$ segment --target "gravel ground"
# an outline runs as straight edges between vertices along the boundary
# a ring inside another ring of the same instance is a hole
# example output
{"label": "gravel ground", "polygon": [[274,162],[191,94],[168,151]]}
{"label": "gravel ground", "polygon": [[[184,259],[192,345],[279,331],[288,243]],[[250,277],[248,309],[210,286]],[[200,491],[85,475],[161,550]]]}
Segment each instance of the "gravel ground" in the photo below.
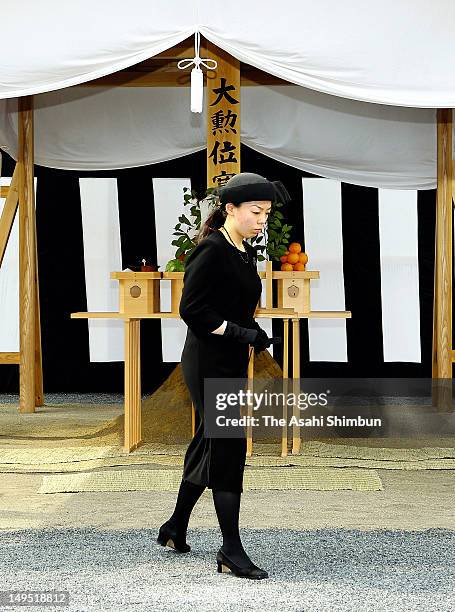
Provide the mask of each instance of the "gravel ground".
{"label": "gravel ground", "polygon": [[[73,611],[183,611],[215,610],[219,612],[243,610],[330,611],[381,612],[452,611],[455,607],[455,531],[436,529],[422,532],[341,530],[333,529],[300,532],[291,530],[246,530],[243,536],[244,545],[255,563],[269,572],[269,578],[261,581],[247,580],[216,572],[215,555],[221,541],[215,530],[191,530],[189,536],[193,551],[183,555],[155,544],[156,531],[146,530],[100,531],[91,529],[3,531],[0,535],[2,549],[0,572],[4,589],[56,590],[69,592],[69,606],[64,608]],[[39,606],[41,610],[59,609]]]}
{"label": "gravel ground", "polygon": [[[454,611],[455,516],[453,512],[455,473],[449,470],[432,470],[415,472],[378,470],[385,490],[373,492],[337,491],[254,491],[243,494],[240,521],[243,542],[253,561],[270,572],[270,579],[258,583],[216,573],[215,555],[221,541],[210,491],[205,491],[192,514],[188,539],[194,550],[187,556],[155,545],[156,529],[173,512],[175,493],[122,492],[38,495],[42,474],[0,474],[0,561],[1,589],[66,589],[71,593],[69,610],[86,611],[117,610],[186,611],[265,610],[314,611]],[[77,412],[77,419],[90,424],[122,413],[123,395],[90,395],[46,394],[46,405],[87,402],[95,408]],[[0,404],[17,404],[17,395],[1,395]],[[0,611],[15,609],[0,605]],[[112,404],[99,409],[98,404]],[[57,610],[40,606],[40,610]],[[52,409],[48,418],[55,418]]]}

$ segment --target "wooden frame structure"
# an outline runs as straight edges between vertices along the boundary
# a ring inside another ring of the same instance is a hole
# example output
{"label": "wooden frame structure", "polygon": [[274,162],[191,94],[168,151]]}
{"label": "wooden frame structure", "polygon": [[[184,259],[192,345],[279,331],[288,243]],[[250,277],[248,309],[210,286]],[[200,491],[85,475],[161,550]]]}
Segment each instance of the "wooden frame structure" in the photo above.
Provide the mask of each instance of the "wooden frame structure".
{"label": "wooden frame structure", "polygon": [[[141,416],[140,324],[142,319],[164,319],[173,318],[180,319],[179,308],[183,283],[183,272],[111,272],[111,278],[119,281],[120,312],[78,312],[70,314],[72,319],[123,319],[125,334],[124,343],[125,359],[124,382],[124,450],[128,454],[142,444]],[[272,262],[268,260],[265,272],[259,272],[260,279],[265,279],[266,289],[266,308],[259,308],[259,302],[253,316],[258,317],[283,319],[284,325],[283,383],[288,386],[288,373],[289,319],[292,320],[293,349],[292,354],[292,384],[294,392],[298,395],[298,384],[300,376],[300,318],[351,318],[350,311],[312,311],[310,303],[310,280],[319,278],[319,271],[297,272],[272,272]],[[172,305],[170,311],[155,310],[153,301],[150,297],[151,290],[147,287],[147,283],[156,285],[153,293],[159,294],[160,279],[171,280]],[[282,307],[283,297],[278,297],[278,305],[274,308],[272,285],[273,280],[277,281],[278,293],[288,294],[287,288],[301,281],[303,286],[286,307]],[[292,443],[292,452],[297,455],[300,450],[300,427],[293,424]],[[253,445],[252,427],[248,427],[246,432],[247,444],[247,456],[251,456]],[[282,456],[287,456],[288,435],[287,426],[282,429]],[[248,373],[248,383],[252,384],[254,376],[254,352],[249,360]],[[192,436],[195,432],[195,410],[192,404]],[[299,418],[298,408],[294,407],[293,416]],[[248,409],[248,413],[252,417],[252,410]]]}
{"label": "wooden frame structure", "polygon": [[[432,376],[436,379],[452,379],[452,365],[454,361],[454,352],[452,346],[452,314],[453,256],[452,252],[453,220],[452,194],[453,190],[452,132],[453,126],[451,109],[438,109],[437,114],[437,191],[436,214],[435,259],[435,272],[433,322],[433,367]],[[450,399],[445,392],[442,397],[438,397],[443,408],[451,405],[452,398],[450,392]]]}
{"label": "wooden frame structure", "polygon": [[[19,202],[20,234],[19,240],[20,258],[20,353],[0,353],[0,364],[18,364],[20,369],[20,412],[31,413],[44,403],[43,386],[38,279],[36,221],[33,172],[34,162],[33,118],[33,96],[18,98],[19,118],[19,150],[17,162],[10,187],[1,189],[1,196],[7,198],[0,222],[0,266]],[[434,379],[451,379],[455,352],[452,346],[452,282],[453,276],[452,243],[453,225],[452,194],[455,190],[452,181],[453,170],[452,151],[452,109],[438,109],[437,114],[437,182],[435,259],[432,375]],[[86,86],[189,86],[189,73],[184,74],[176,68],[176,60],[193,55],[193,37],[139,65],[87,83]],[[203,39],[201,48],[205,56],[218,56],[238,67],[240,85],[290,84],[247,65],[241,65],[233,58],[227,60],[225,52],[208,46]],[[218,77],[222,76],[223,66],[221,62],[218,71]]]}
{"label": "wooden frame structure", "polygon": [[9,189],[2,188],[2,197],[7,197],[0,222],[0,266],[4,255],[17,210],[19,207],[19,237],[20,349],[19,353],[0,353],[0,364],[18,364],[20,371],[20,396],[19,411],[23,413],[34,413],[35,407],[44,405],[39,295],[35,202],[34,183],[34,120],[33,96],[18,98],[18,145],[18,158]]}

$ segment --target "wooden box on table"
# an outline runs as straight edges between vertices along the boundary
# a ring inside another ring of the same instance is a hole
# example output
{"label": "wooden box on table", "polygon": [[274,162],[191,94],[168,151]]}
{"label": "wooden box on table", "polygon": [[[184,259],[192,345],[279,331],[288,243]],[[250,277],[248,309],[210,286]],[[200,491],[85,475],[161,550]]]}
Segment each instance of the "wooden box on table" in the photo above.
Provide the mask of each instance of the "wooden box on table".
{"label": "wooden box on table", "polygon": [[119,281],[119,313],[135,314],[156,313],[160,313],[160,280],[162,277],[162,272],[111,272],[111,278]]}
{"label": "wooden box on table", "polygon": [[162,279],[165,280],[167,279],[171,281],[171,312],[178,315],[179,313],[179,306],[181,299],[183,288],[183,282],[184,272],[162,272]]}
{"label": "wooden box on table", "polygon": [[[319,271],[272,271],[272,261],[266,262],[266,271],[258,273],[260,277],[266,280],[266,309],[279,308],[277,309],[289,308],[293,309],[296,313],[307,313],[311,312],[310,292],[310,281],[316,279],[320,278]],[[273,299],[272,280],[277,282],[277,305],[273,305]]]}

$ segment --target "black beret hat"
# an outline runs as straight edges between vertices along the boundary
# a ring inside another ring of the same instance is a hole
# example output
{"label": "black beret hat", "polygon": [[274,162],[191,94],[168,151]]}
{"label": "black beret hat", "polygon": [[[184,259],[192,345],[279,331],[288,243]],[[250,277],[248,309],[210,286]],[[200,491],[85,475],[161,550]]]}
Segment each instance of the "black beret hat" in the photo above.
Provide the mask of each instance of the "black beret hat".
{"label": "black beret hat", "polygon": [[271,181],[255,173],[244,172],[235,175],[223,186],[218,189],[221,204],[225,204],[229,202],[236,204],[241,204],[241,202],[270,200],[272,202],[280,198],[283,202],[290,202],[290,197],[287,191],[280,181]]}

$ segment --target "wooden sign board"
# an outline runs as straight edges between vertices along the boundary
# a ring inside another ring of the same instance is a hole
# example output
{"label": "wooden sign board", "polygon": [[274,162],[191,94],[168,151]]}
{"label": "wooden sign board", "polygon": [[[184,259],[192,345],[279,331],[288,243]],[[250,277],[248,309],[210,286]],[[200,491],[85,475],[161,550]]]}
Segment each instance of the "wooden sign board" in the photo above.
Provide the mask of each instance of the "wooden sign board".
{"label": "wooden sign board", "polygon": [[216,71],[207,71],[207,188],[213,188],[224,185],[231,177],[240,172],[240,62],[211,43],[207,43],[207,57],[216,60],[218,65]]}

